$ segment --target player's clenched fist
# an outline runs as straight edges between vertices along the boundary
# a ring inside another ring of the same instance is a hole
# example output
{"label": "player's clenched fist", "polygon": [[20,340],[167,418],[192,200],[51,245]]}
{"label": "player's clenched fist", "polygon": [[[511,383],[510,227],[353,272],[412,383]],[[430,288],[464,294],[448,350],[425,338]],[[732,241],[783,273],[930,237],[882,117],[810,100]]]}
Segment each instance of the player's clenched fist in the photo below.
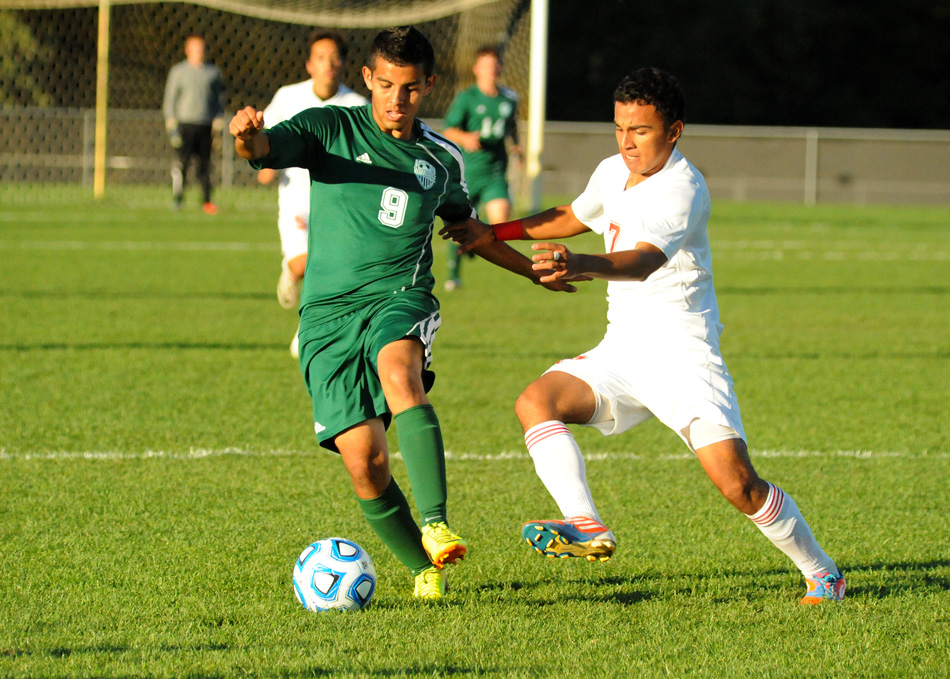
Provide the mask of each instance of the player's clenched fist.
{"label": "player's clenched fist", "polygon": [[238,111],[229,124],[229,131],[235,138],[235,151],[240,157],[251,160],[266,156],[270,151],[269,141],[266,134],[262,133],[264,128],[263,113],[248,105],[243,109]]}
{"label": "player's clenched fist", "polygon": [[248,106],[237,112],[230,122],[229,131],[233,136],[246,139],[259,133],[264,128],[263,119],[263,111],[257,111],[253,106]]}

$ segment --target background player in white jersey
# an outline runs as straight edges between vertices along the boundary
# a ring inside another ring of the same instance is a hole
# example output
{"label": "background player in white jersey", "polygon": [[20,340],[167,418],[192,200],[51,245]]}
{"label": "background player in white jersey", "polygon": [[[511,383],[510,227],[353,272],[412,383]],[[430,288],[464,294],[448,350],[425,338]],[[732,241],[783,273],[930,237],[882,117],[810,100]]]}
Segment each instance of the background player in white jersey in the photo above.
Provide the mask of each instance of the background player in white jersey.
{"label": "background player in white jersey", "polygon": [[[345,69],[348,47],[341,34],[333,30],[317,29],[311,33],[308,43],[306,69],[311,79],[279,88],[264,112],[264,125],[271,127],[307,109],[330,105],[345,106],[363,106],[369,101],[340,82]],[[278,220],[282,252],[282,269],[277,288],[277,298],[283,308],[296,310],[300,300],[301,285],[306,265],[310,203],[310,173],[304,168],[288,168],[280,171],[266,168],[259,171],[257,180],[267,185],[279,177]],[[290,347],[291,355],[298,358],[298,338],[296,332]]]}
{"label": "background player in white jersey", "polygon": [[608,280],[608,327],[602,343],[584,355],[559,362],[524,390],[515,405],[537,473],[563,513],[564,520],[528,521],[521,534],[541,554],[607,560],[616,548],[615,535],[602,523],[587,484],[584,458],[566,424],[593,426],[606,435],[618,434],[654,416],[682,436],[720,492],[800,568],[809,587],[802,604],[843,599],[846,580],[815,539],[792,498],[776,486],[760,478],[750,462],[733,382],[719,351],[720,326],[707,229],[711,203],[704,178],[674,147],[684,129],[685,98],[675,77],[656,69],[641,69],[624,78],[615,92],[616,136],[620,153],[601,162],[585,190],[574,202],[521,220],[488,228],[475,224],[448,226],[442,231],[464,241],[463,250],[497,240],[564,238],[591,231],[604,235],[606,254],[580,254],[552,241],[535,244],[534,269],[550,271],[542,282],[588,276]]}

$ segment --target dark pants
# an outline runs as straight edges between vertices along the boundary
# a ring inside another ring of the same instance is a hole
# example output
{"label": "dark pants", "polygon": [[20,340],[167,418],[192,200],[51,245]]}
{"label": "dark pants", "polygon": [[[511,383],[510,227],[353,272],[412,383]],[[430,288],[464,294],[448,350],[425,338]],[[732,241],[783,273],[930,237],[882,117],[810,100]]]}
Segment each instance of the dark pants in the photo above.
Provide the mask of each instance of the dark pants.
{"label": "dark pants", "polygon": [[206,203],[211,202],[211,188],[210,167],[213,133],[211,125],[182,123],[178,126],[181,137],[181,146],[176,150],[177,158],[172,167],[173,194],[176,204],[182,202],[188,167],[192,156],[197,158],[196,176],[203,190],[203,199]]}

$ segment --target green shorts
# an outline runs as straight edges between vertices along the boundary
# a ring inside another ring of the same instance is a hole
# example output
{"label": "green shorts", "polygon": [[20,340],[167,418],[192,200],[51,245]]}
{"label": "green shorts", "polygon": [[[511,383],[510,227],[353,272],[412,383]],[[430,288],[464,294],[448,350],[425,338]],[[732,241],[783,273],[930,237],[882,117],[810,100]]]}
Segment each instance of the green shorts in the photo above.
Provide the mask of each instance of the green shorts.
{"label": "green shorts", "polygon": [[505,170],[497,168],[488,172],[480,173],[472,172],[471,175],[466,174],[466,181],[471,201],[477,207],[496,199],[510,200],[509,190]]}
{"label": "green shorts", "polygon": [[302,317],[299,338],[300,365],[313,405],[314,428],[321,446],[338,452],[334,442],[336,435],[360,423],[381,416],[387,429],[392,418],[378,376],[377,358],[381,349],[388,344],[407,337],[417,338],[423,345],[425,353],[423,379],[427,392],[435,378],[429,370],[432,344],[441,322],[438,300],[427,291],[412,289],[389,295],[340,317],[321,323],[308,324],[306,312]]}

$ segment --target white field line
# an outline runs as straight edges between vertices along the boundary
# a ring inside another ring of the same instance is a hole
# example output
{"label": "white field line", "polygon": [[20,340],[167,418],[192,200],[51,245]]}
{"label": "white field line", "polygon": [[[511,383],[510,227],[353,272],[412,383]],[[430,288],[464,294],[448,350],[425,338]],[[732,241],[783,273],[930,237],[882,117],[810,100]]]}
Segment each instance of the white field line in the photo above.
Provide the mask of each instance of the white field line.
{"label": "white field line", "polygon": [[[5,449],[0,449],[0,461],[25,460],[100,460],[104,461],[153,459],[194,460],[227,456],[250,457],[291,457],[315,455],[336,455],[317,448],[307,451],[279,450],[252,450],[237,448],[211,449],[193,448],[188,451],[158,451],[150,450],[142,452],[108,451],[9,452]],[[763,451],[751,451],[752,458],[842,458],[865,459],[897,458],[920,459],[950,459],[950,451],[928,452],[872,451]],[[694,459],[694,455],[687,452],[654,456],[628,452],[587,452],[584,458],[589,461],[608,461],[627,460],[652,462],[690,460]],[[530,456],[524,451],[504,451],[496,453],[486,453],[446,451],[446,459],[453,461],[490,461],[529,460]],[[402,459],[400,453],[394,452],[391,457]]]}

